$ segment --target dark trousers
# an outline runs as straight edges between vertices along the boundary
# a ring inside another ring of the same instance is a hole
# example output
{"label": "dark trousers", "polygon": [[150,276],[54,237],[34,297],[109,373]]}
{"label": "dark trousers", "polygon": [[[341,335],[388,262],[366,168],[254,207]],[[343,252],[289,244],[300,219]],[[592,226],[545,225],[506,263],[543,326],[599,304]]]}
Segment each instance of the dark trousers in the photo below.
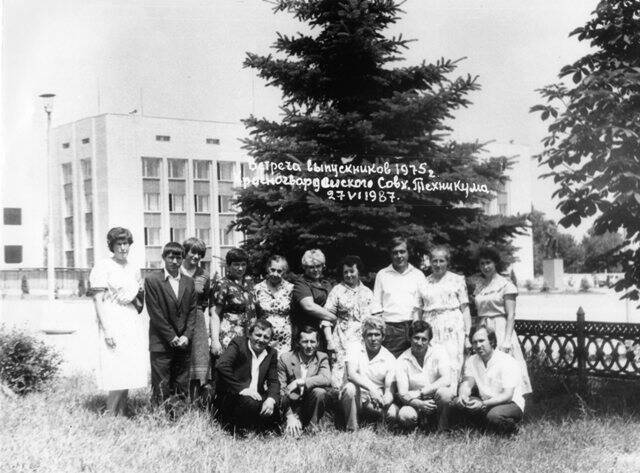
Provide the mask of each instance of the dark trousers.
{"label": "dark trousers", "polygon": [[273,414],[269,417],[262,417],[260,413],[264,400],[258,401],[248,396],[241,395],[234,393],[229,393],[219,392],[216,397],[217,419],[223,426],[228,428],[253,429],[260,431],[271,430],[277,430],[279,421],[279,407],[276,403]]}
{"label": "dark trousers", "polygon": [[327,391],[323,388],[316,387],[311,389],[306,389],[301,397],[292,399],[288,396],[284,397],[282,409],[286,413],[289,408],[297,415],[304,427],[309,424],[316,425],[324,414],[326,406],[328,395]]}
{"label": "dark trousers", "polygon": [[[483,428],[496,433],[506,435],[517,432],[519,423],[522,421],[523,413],[519,406],[513,402],[510,402],[494,406],[484,411],[471,411],[457,407],[455,410],[455,416],[459,422],[465,420],[479,428]],[[459,418],[464,416],[464,419]]]}
{"label": "dark trousers", "polygon": [[167,399],[171,396],[176,395],[186,399],[188,395],[189,381],[190,351],[182,349],[176,348],[166,352],[150,352],[151,375],[152,391],[152,400],[154,404],[158,405]]}
{"label": "dark trousers", "polygon": [[407,321],[405,322],[396,322],[398,323],[390,322],[386,323],[385,336],[382,345],[390,351],[396,358],[411,346],[409,332],[412,322],[413,321]]}

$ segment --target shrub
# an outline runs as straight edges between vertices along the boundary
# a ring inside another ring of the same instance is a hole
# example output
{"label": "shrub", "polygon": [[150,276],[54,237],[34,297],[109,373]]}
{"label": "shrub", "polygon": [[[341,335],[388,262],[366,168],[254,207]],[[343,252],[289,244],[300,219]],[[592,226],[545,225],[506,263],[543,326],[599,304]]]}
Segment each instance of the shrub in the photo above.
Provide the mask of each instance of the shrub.
{"label": "shrub", "polygon": [[0,328],[0,380],[16,393],[22,395],[30,392],[39,390],[57,374],[62,359],[58,352],[43,342],[28,334],[17,330],[5,331]]}
{"label": "shrub", "polygon": [[524,285],[525,287],[528,291],[532,291],[534,287],[534,284],[532,280],[531,279],[527,279]]}
{"label": "shrub", "polygon": [[584,277],[581,279],[580,286],[580,291],[583,292],[587,292],[591,289],[591,285],[588,279],[589,278]]}

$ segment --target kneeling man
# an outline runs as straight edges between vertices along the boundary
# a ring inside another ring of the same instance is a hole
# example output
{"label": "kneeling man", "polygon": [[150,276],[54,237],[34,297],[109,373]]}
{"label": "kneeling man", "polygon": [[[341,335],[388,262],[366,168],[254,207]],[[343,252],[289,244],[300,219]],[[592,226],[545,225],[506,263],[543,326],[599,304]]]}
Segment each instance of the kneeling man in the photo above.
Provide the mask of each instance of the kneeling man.
{"label": "kneeling man", "polygon": [[216,363],[217,376],[217,392],[216,401],[218,421],[223,425],[241,428],[249,428],[254,427],[260,430],[278,427],[280,388],[277,370],[277,351],[269,345],[273,332],[272,324],[265,320],[254,321],[249,330],[249,337],[238,336],[233,339]]}
{"label": "kneeling man", "polygon": [[430,421],[437,424],[438,430],[448,429],[448,416],[450,403],[454,395],[451,378],[452,371],[448,355],[442,347],[430,345],[433,335],[432,328],[426,321],[414,321],[410,328],[411,348],[402,353],[398,358],[396,364],[396,378],[400,408],[392,409],[390,413],[403,427],[415,427],[419,421],[422,426],[427,426]]}
{"label": "kneeling man", "polygon": [[382,344],[385,332],[385,323],[380,317],[366,317],[362,323],[362,331],[363,341],[355,344],[348,348],[345,361],[347,380],[340,393],[340,401],[345,417],[347,430],[358,430],[358,418],[362,416],[378,419],[383,418],[393,401],[392,385],[394,380],[395,357]]}
{"label": "kneeling man", "polygon": [[[475,420],[481,421],[487,429],[504,434],[515,433],[523,417],[524,405],[524,399],[521,392],[521,372],[515,359],[510,355],[496,349],[497,341],[495,332],[488,327],[480,326],[470,334],[471,340],[475,353],[466,360],[463,374],[463,378],[459,388],[459,396],[456,404]],[[471,396],[476,389],[479,397]]]}
{"label": "kneeling man", "polygon": [[278,363],[278,374],[281,390],[282,408],[284,412],[286,421],[285,432],[290,435],[299,436],[307,425],[316,426],[318,422],[324,413],[327,390],[331,385],[331,374],[328,357],[325,353],[318,351],[319,337],[318,329],[311,326],[303,326],[296,335],[295,350],[281,354]]}

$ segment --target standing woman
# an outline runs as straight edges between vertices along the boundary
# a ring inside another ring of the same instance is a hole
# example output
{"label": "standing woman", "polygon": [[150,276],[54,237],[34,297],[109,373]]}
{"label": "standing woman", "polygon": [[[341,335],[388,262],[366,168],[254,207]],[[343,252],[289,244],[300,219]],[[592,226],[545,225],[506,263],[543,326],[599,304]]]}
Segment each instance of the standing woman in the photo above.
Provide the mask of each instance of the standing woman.
{"label": "standing woman", "polygon": [[420,290],[422,302],[423,319],[430,324],[433,330],[433,335],[430,344],[441,346],[447,352],[452,368],[452,382],[456,387],[464,361],[464,347],[470,347],[468,337],[471,327],[471,321],[466,283],[464,276],[453,273],[448,270],[451,255],[449,249],[444,246],[436,246],[430,252],[430,260],[432,272],[426,279]]}
{"label": "standing woman", "polygon": [[531,385],[526,364],[517,335],[514,329],[517,288],[510,280],[500,275],[499,271],[503,270],[503,264],[499,254],[494,248],[485,247],[480,249],[477,256],[479,267],[482,277],[474,291],[474,297],[479,319],[479,325],[484,325],[494,330],[496,334],[498,349],[513,356],[520,365],[523,379],[523,395],[532,392]]}
{"label": "standing woman", "polygon": [[183,244],[185,255],[180,270],[182,274],[194,279],[197,296],[197,309],[193,340],[191,340],[190,379],[190,393],[192,398],[198,397],[200,391],[206,384],[210,378],[209,365],[209,336],[205,316],[209,304],[210,278],[200,266],[200,262],[206,253],[206,244],[203,240],[196,238],[188,238]]}
{"label": "standing woman", "polygon": [[218,357],[235,336],[245,336],[248,328],[255,316],[255,308],[253,292],[253,283],[250,277],[246,276],[248,265],[248,255],[243,249],[233,248],[226,253],[226,275],[214,284],[211,292],[209,313],[210,317],[211,354]]}
{"label": "standing woman", "polygon": [[[336,360],[333,364],[332,371],[332,382],[334,387],[341,387],[344,383],[346,351],[348,347],[363,340],[361,328],[363,320],[371,315],[371,304],[373,297],[373,292],[360,281],[360,275],[364,273],[364,266],[361,259],[354,255],[347,255],[340,262],[341,275],[342,282],[333,287],[328,296],[324,307],[338,318],[333,332],[333,343]],[[329,339],[331,335],[330,329],[332,324],[324,320],[320,326],[329,328],[325,330],[325,337]]]}
{"label": "standing woman", "polygon": [[148,376],[148,359],[144,318],[138,314],[142,311],[140,271],[127,262],[130,246],[133,242],[132,234],[128,229],[120,227],[110,229],[107,235],[107,246],[114,256],[97,262],[90,274],[90,282],[99,328],[99,364],[97,374],[98,388],[108,391],[107,402],[107,411],[113,415],[126,414],[128,390],[147,386]]}
{"label": "standing woman", "polygon": [[270,322],[273,327],[273,334],[271,344],[280,354],[291,349],[291,323],[290,319],[291,305],[291,297],[294,285],[283,278],[289,269],[288,264],[285,258],[279,255],[269,257],[266,267],[266,277],[264,281],[255,285],[254,292],[256,304],[256,311],[259,318],[263,318]]}

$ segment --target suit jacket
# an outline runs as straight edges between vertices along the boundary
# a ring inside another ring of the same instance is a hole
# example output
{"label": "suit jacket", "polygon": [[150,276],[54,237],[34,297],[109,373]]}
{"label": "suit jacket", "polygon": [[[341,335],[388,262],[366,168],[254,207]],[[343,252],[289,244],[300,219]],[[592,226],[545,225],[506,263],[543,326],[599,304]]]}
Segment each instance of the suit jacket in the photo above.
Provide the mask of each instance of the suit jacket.
{"label": "suit jacket", "polygon": [[[325,353],[318,351],[315,356],[308,365],[308,369],[305,382],[305,389],[311,389],[318,387],[327,388],[331,387],[331,373],[328,356]],[[294,380],[302,377],[301,366],[301,361],[296,351],[289,351],[280,355],[278,362],[278,375],[281,388],[281,396],[284,398],[287,394],[287,386]]]}
{"label": "suit jacket", "polygon": [[[249,350],[247,337],[237,336],[230,342],[227,348],[216,362],[217,380],[217,391],[221,393],[228,393],[237,394],[249,387],[251,380],[251,371],[252,355]],[[271,397],[278,403],[280,399],[280,385],[277,370],[277,351],[269,346],[264,349],[268,352],[259,366],[258,383],[258,391],[264,398]]]}
{"label": "suit jacket", "polygon": [[192,342],[196,318],[197,298],[193,279],[183,274],[180,279],[177,298],[168,280],[164,279],[164,270],[158,274],[149,275],[145,280],[145,300],[150,319],[149,330],[149,351],[154,352],[165,352],[174,351],[169,342],[176,337],[185,336]]}

